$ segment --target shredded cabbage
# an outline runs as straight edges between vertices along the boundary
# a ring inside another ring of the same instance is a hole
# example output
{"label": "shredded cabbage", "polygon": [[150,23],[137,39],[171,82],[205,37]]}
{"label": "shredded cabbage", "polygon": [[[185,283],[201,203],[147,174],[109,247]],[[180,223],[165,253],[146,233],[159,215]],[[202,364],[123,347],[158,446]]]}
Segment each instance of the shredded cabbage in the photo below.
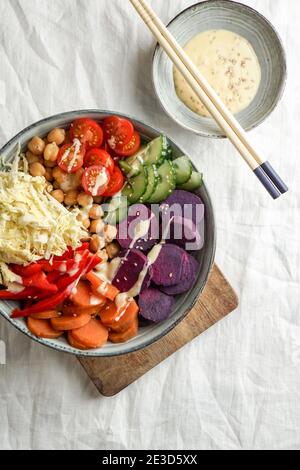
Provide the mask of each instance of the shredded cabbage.
{"label": "shredded cabbage", "polygon": [[62,255],[69,246],[75,249],[81,244],[80,240],[86,236],[86,232],[78,220],[75,213],[70,212],[53,198],[45,189],[45,179],[41,177],[34,177],[19,171],[19,158],[17,158],[11,168],[10,172],[0,172],[0,263],[26,265],[44,258],[49,259],[54,255]]}

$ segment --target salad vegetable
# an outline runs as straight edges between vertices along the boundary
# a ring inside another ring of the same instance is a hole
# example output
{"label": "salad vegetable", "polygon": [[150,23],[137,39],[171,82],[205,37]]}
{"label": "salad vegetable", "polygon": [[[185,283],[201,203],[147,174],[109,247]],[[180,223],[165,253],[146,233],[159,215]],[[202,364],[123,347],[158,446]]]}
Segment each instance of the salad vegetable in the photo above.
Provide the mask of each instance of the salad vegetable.
{"label": "salad vegetable", "polygon": [[[26,322],[31,333],[41,338],[58,339],[64,334],[72,347],[83,350],[102,347],[108,341],[119,343],[131,340],[137,333],[141,318],[154,322],[164,321],[172,314],[177,295],[188,292],[196,281],[200,264],[188,250],[200,250],[205,242],[196,221],[204,221],[204,207],[200,198],[192,192],[201,187],[203,176],[195,171],[187,155],[174,160],[172,148],[164,134],[146,143],[129,120],[116,116],[107,116],[101,123],[88,118],[78,119],[65,129],[54,128],[47,136],[36,136],[28,143],[21,172],[17,160],[11,172],[0,172],[0,283],[4,286],[0,293],[0,300],[22,301],[20,306],[13,311],[12,317]],[[172,214],[174,204],[181,211],[188,204],[193,209],[188,213]],[[163,226],[165,217],[169,216],[167,227]]]}
{"label": "salad vegetable", "polygon": [[14,263],[24,265],[44,258],[49,259],[51,255],[62,255],[70,245],[73,249],[79,246],[80,240],[87,235],[76,218],[74,213],[68,212],[66,208],[56,202],[45,189],[45,180],[41,177],[33,177],[25,173],[0,172],[0,262],[8,264]]}

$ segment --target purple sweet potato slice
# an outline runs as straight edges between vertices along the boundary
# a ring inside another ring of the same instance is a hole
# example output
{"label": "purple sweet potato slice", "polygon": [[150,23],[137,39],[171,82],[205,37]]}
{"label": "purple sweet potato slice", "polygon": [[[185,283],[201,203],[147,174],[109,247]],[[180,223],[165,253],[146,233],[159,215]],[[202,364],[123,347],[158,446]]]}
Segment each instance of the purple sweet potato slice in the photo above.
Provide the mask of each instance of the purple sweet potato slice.
{"label": "purple sweet potato slice", "polygon": [[169,243],[177,245],[181,247],[187,251],[197,251],[203,249],[204,241],[199,232],[198,228],[192,220],[184,218],[180,216],[173,216],[164,233],[164,239]]}
{"label": "purple sweet potato slice", "polygon": [[[135,248],[145,252],[151,249],[159,240],[159,223],[157,218],[149,208],[142,204],[137,204],[130,207],[129,210],[128,217],[118,225],[118,230],[117,239],[123,249]],[[141,236],[136,240],[136,236],[140,233]]]}
{"label": "purple sweet potato slice", "polygon": [[152,279],[153,283],[159,286],[172,286],[176,285],[180,282],[182,275],[183,262],[187,253],[181,248],[175,245],[171,244],[166,244],[162,246],[159,256],[156,261],[152,266]]}
{"label": "purple sweet potato slice", "polygon": [[174,286],[165,287],[163,286],[159,289],[166,294],[172,296],[179,295],[188,292],[192,288],[196,281],[200,266],[198,261],[192,256],[187,253],[186,252],[186,256],[184,262],[183,262],[182,275],[180,282]]}
{"label": "purple sweet potato slice", "polygon": [[172,313],[175,302],[176,302],[174,298],[165,294],[159,290],[154,288],[149,288],[142,293],[139,298],[140,315],[145,319],[153,322],[158,323],[164,321],[169,318]]}
{"label": "purple sweet potato slice", "polygon": [[193,193],[187,191],[181,190],[175,190],[163,203],[160,208],[160,212],[163,220],[168,214],[180,216],[184,218],[192,220],[197,227],[199,224],[203,223],[204,218],[205,208],[203,203],[200,197]]}
{"label": "purple sweet potato slice", "polygon": [[121,261],[120,266],[116,275],[113,280],[112,284],[119,289],[121,293],[127,292],[135,285],[138,280],[140,274],[148,263],[148,259],[144,254],[137,250],[131,250],[126,252]]}

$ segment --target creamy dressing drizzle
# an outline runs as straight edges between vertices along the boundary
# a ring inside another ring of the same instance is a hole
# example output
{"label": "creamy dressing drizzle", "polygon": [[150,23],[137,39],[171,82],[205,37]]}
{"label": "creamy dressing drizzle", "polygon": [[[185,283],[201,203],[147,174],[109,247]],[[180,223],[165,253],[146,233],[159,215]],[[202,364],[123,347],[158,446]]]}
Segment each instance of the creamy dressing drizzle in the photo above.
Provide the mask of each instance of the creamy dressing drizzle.
{"label": "creamy dressing drizzle", "polygon": [[152,218],[155,216],[152,214],[151,218],[144,220],[142,220],[136,224],[134,231],[134,237],[130,245],[130,249],[132,249],[137,241],[142,238],[146,236],[149,230]]}
{"label": "creamy dressing drizzle", "polygon": [[131,165],[132,169],[132,171],[126,176],[129,178],[133,177],[135,174],[135,170],[139,168],[139,164],[144,164],[144,158],[143,158],[147,152],[147,146],[144,151],[139,155],[136,158]]}
{"label": "creamy dressing drizzle", "polygon": [[96,268],[96,272],[95,273],[103,283],[97,290],[98,293],[105,296],[107,292],[109,284],[111,284],[118,271],[121,262],[121,258],[114,258],[109,264],[108,262],[99,264]]}
{"label": "creamy dressing drizzle", "polygon": [[108,181],[107,171],[105,167],[103,167],[101,171],[99,173],[96,179],[96,181],[92,191],[92,194],[95,198],[98,194],[98,192],[101,187],[106,185]]}
{"label": "creamy dressing drizzle", "polygon": [[159,245],[154,246],[152,250],[149,252],[148,257],[148,261],[144,269],[142,270],[136,283],[127,294],[127,298],[132,298],[137,297],[140,293],[144,282],[148,273],[150,267],[155,263],[159,256],[160,252],[162,248],[162,244],[157,244]]}
{"label": "creamy dressing drizzle", "polygon": [[95,296],[92,295],[90,298],[90,305],[93,306],[99,305],[99,298]]}
{"label": "creamy dressing drizzle", "polygon": [[74,149],[74,151],[73,158],[71,159],[67,168],[68,168],[68,172],[72,172],[71,171],[75,163],[81,148],[81,142],[78,140],[80,139],[74,139],[73,144],[72,146],[65,151],[62,157],[62,162],[66,162],[68,159],[72,150]]}
{"label": "creamy dressing drizzle", "polygon": [[59,271],[62,273],[66,273],[67,271],[67,266],[66,262],[62,262],[59,268]]}
{"label": "creamy dressing drizzle", "polygon": [[[140,294],[144,282],[151,266],[155,263],[159,256],[163,245],[165,244],[166,235],[168,234],[170,225],[174,219],[174,215],[170,220],[163,234],[161,242],[153,247],[147,256],[148,260],[144,268],[140,273],[136,284],[127,292],[118,294],[116,297],[115,302],[117,309],[118,315],[115,321],[120,321],[120,320],[126,312],[129,303]],[[97,290],[98,293],[105,296],[109,284],[111,284],[117,273],[121,263],[126,259],[130,251],[138,240],[146,235],[149,230],[151,221],[154,216],[153,213],[150,218],[142,221],[136,225],[132,242],[129,249],[123,258],[115,258],[109,263],[101,263],[96,268],[96,275],[104,282]]]}

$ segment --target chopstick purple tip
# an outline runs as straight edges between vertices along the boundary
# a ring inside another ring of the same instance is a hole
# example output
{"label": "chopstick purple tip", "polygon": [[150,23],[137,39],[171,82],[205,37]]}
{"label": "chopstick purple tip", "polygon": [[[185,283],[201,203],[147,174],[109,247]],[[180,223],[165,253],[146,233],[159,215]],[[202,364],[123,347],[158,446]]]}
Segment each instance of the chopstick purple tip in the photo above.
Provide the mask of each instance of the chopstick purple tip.
{"label": "chopstick purple tip", "polygon": [[[267,161],[265,165],[264,163],[254,170],[254,173],[274,200],[278,199],[282,195],[288,191],[288,188],[277,174],[270,164]],[[267,172],[266,170],[267,167]]]}

